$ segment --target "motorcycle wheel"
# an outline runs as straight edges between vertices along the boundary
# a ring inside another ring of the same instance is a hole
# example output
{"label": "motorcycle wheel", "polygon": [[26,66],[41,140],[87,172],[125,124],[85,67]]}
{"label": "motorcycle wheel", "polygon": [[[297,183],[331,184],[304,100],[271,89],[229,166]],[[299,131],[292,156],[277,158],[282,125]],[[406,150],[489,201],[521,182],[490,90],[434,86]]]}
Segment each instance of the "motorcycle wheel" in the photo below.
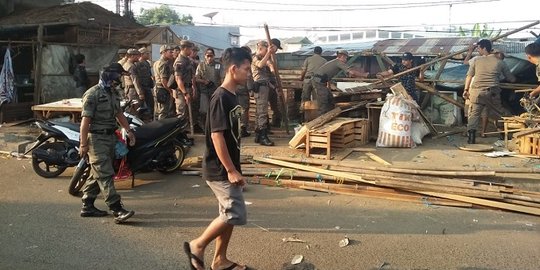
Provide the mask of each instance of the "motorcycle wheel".
{"label": "motorcycle wheel", "polygon": [[185,150],[183,146],[179,143],[175,143],[174,146],[174,157],[170,158],[175,160],[174,161],[170,166],[160,169],[158,169],[159,172],[166,173],[170,173],[178,169],[182,164],[184,160],[185,156]]}
{"label": "motorcycle wheel", "polygon": [[[39,157],[32,156],[32,166],[34,171],[40,176],[46,178],[51,178],[56,177],[63,173],[67,168],[66,166],[52,165],[47,164],[44,160],[37,158]],[[65,151],[65,147],[63,143],[57,142],[52,143],[48,142],[38,147],[38,149],[44,150],[48,152],[56,151]]]}
{"label": "motorcycle wheel", "polygon": [[89,162],[84,162],[82,166],[77,166],[75,167],[75,171],[70,181],[69,187],[68,190],[69,194],[74,196],[81,197],[82,195],[81,189],[83,188],[90,174],[90,167],[88,163]]}

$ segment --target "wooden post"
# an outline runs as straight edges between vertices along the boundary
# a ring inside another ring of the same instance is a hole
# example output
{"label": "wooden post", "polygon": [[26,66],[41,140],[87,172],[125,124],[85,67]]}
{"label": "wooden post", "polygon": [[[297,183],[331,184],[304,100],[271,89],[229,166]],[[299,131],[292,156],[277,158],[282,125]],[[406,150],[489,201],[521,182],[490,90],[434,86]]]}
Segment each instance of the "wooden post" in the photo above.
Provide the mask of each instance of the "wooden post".
{"label": "wooden post", "polygon": [[[284,95],[282,85],[278,67],[277,60],[274,54],[272,54],[271,57],[272,62],[274,70],[274,74],[276,78],[276,84],[277,82],[276,90],[281,107],[283,115],[285,127],[286,129],[286,133],[289,134],[288,108],[286,104],[284,99]],[[266,33],[267,43],[268,41],[269,46],[272,45],[271,39],[268,26],[267,24],[264,24],[264,28]]]}
{"label": "wooden post", "polygon": [[34,68],[35,68],[34,77],[35,75],[34,104],[41,104],[42,84],[42,71],[43,37],[43,32],[44,28],[43,24],[38,25],[37,36],[37,57]]}
{"label": "wooden post", "polygon": [[439,91],[434,88],[427,85],[423,83],[417,82],[416,81],[416,86],[427,91],[428,92],[441,98],[463,109],[464,107],[464,105],[453,99],[440,93]]}

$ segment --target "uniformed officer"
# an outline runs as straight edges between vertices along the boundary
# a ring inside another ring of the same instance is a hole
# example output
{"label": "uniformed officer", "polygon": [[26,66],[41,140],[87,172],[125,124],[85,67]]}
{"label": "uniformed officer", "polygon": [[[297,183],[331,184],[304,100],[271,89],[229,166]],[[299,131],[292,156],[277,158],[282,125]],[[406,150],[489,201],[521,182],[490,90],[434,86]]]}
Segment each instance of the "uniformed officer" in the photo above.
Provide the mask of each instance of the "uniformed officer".
{"label": "uniformed officer", "polygon": [[[480,55],[485,57],[478,57],[475,61],[471,63],[467,74],[463,96],[466,99],[470,99],[471,105],[471,110],[468,119],[467,127],[468,135],[468,143],[472,144],[476,143],[476,131],[478,126],[482,111],[486,106],[488,109],[488,113],[500,119],[504,112],[500,97],[501,90],[499,86],[499,82],[502,75],[510,82],[515,82],[516,78],[510,71],[508,67],[503,61],[492,54],[492,44],[490,40],[484,39],[477,42],[477,49]],[[474,76],[474,82],[471,82]]]}
{"label": "uniformed officer", "polygon": [[155,79],[154,95],[155,99],[155,111],[157,119],[159,120],[174,116],[173,95],[173,89],[169,88],[168,83],[169,79],[173,73],[172,67],[170,64],[173,56],[172,47],[168,45],[162,45],[160,48],[160,52],[161,56],[159,60],[155,62],[153,66]]}
{"label": "uniformed officer", "polygon": [[327,85],[329,81],[341,71],[344,71],[347,76],[354,77],[362,77],[367,75],[351,68],[353,67],[347,65],[348,53],[346,50],[339,50],[337,54],[336,58],[327,62],[317,69],[311,79],[312,85],[317,94],[318,112],[319,116],[333,109],[335,106],[333,95]]}
{"label": "uniformed officer", "polygon": [[205,56],[205,60],[200,62],[196,70],[195,79],[198,85],[200,103],[199,110],[200,115],[198,124],[202,129],[205,125],[206,119],[207,110],[208,112],[210,98],[214,92],[221,83],[222,79],[221,80],[222,69],[221,64],[215,60],[215,51],[211,48],[206,49],[204,56]]}
{"label": "uniformed officer", "polygon": [[314,52],[313,56],[306,58],[303,64],[300,79],[303,83],[303,88],[302,90],[300,112],[302,116],[306,100],[307,101],[316,100],[316,95],[315,91],[312,91],[313,87],[311,82],[311,78],[312,78],[315,71],[320,67],[328,61],[321,56],[322,52],[322,47],[316,46],[313,51]]}
{"label": "uniformed officer", "polygon": [[[173,66],[177,86],[178,86],[175,96],[176,112],[178,118],[183,118],[188,116],[188,104],[192,105],[192,97],[197,94],[193,90],[193,81],[194,71],[192,62],[190,57],[194,45],[195,44],[187,40],[182,40],[180,46],[180,53],[176,59]],[[195,125],[196,118],[192,115],[193,120]],[[195,113],[193,109],[191,113]]]}
{"label": "uniformed officer", "polygon": [[106,216],[108,212],[97,209],[94,205],[95,200],[99,193],[102,192],[106,203],[114,215],[115,222],[120,223],[125,221],[133,215],[135,211],[128,211],[123,208],[120,195],[116,192],[113,178],[114,174],[113,163],[115,147],[117,140],[115,133],[117,122],[128,131],[129,145],[135,145],[135,137],[120,107],[120,98],[114,88],[118,86],[121,76],[127,74],[120,64],[113,63],[103,69],[99,83],[85,92],[82,101],[82,119],[80,127],[80,155],[84,158],[87,154],[91,168],[91,174],[83,189],[82,208],[80,215],[84,217],[99,217]]}
{"label": "uniformed officer", "polygon": [[272,70],[271,55],[277,51],[277,47],[273,44],[269,46],[268,42],[264,40],[257,42],[257,47],[255,55],[254,54],[251,67],[254,84],[254,91],[255,95],[257,112],[256,119],[256,133],[255,142],[267,146],[272,146],[275,144],[268,137],[268,107],[271,88],[270,81]]}
{"label": "uniformed officer", "polygon": [[139,60],[136,64],[136,76],[138,77],[138,81],[143,91],[142,90],[143,96],[139,95],[139,97],[143,103],[143,107],[146,109],[143,113],[143,118],[145,118],[144,116],[148,115],[153,119],[154,111],[154,101],[152,91],[153,86],[154,88],[154,82],[152,78],[152,70],[150,62],[150,52],[144,47],[139,49],[140,55],[141,53]]}
{"label": "uniformed officer", "polygon": [[139,106],[140,97],[144,97],[144,92],[140,85],[135,69],[135,64],[139,61],[140,53],[137,49],[131,48],[127,51],[128,58],[126,62],[122,65],[124,69],[130,74],[123,76],[124,82],[124,89],[125,99],[129,102],[135,102],[136,105],[132,107],[132,112],[130,113],[135,113]]}
{"label": "uniformed officer", "polygon": [[[254,81],[251,72],[248,75],[246,84],[238,87],[236,93],[239,104],[242,108],[243,113],[241,116],[241,134],[240,132],[241,137],[247,137],[251,135],[249,131],[249,116],[250,100],[250,96],[253,91],[253,87]],[[240,47],[247,51],[252,56],[252,52],[250,48],[246,46]]]}

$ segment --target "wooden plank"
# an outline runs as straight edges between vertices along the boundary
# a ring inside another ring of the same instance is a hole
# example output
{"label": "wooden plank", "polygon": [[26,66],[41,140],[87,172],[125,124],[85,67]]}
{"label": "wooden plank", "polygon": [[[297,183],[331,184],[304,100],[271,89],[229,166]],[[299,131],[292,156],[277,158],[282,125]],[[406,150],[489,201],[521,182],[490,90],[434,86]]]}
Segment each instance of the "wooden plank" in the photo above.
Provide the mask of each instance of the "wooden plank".
{"label": "wooden plank", "polygon": [[293,163],[289,162],[260,157],[254,157],[253,160],[272,164],[286,167],[315,172],[332,176],[349,179],[353,181],[361,182],[362,183],[375,184],[375,181],[368,181],[359,176],[355,174],[348,173],[342,172],[337,172],[320,168]]}
{"label": "wooden plank", "polygon": [[337,116],[342,112],[340,108],[336,107],[334,109],[307,123],[303,126],[301,128],[289,142],[289,147],[294,148],[298,147],[301,143],[306,143],[306,135],[310,129],[324,124],[331,120]]}
{"label": "wooden plank", "polygon": [[383,165],[387,166],[391,166],[392,164],[383,159],[376,155],[372,153],[366,153],[366,157],[367,156],[374,161]]}
{"label": "wooden plank", "polygon": [[421,194],[437,197],[449,199],[463,202],[472,203],[478,205],[502,209],[529,214],[533,215],[540,216],[540,209],[527,206],[517,205],[489,200],[470,197],[466,196],[458,195],[448,194],[437,192],[430,192],[409,190],[409,191]]}

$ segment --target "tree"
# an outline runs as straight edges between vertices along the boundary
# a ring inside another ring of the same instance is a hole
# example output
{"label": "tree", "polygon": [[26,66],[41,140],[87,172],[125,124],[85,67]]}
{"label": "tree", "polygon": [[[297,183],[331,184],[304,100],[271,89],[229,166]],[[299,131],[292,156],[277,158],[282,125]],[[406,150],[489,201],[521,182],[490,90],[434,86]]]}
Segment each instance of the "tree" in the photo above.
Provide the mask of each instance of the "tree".
{"label": "tree", "polygon": [[193,19],[191,15],[187,15],[179,14],[168,6],[166,5],[162,5],[159,7],[148,9],[141,8],[141,15],[136,18],[138,23],[145,25],[158,25],[162,24],[169,25],[193,25]]}
{"label": "tree", "polygon": [[490,38],[498,36],[503,31],[500,29],[496,32],[493,27],[490,30],[487,24],[483,24],[482,28],[479,23],[475,23],[472,29],[471,30],[465,29],[460,26],[459,29],[460,36],[466,36],[484,38]]}

